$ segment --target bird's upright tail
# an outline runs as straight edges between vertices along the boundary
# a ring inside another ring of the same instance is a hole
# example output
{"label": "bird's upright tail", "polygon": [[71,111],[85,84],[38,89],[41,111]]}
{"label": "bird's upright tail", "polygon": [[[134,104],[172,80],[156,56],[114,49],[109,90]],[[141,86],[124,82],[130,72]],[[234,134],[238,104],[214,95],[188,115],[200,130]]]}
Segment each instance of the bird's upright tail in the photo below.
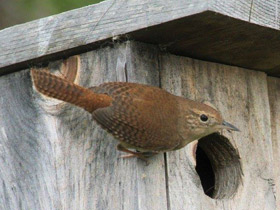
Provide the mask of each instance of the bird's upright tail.
{"label": "bird's upright tail", "polygon": [[31,74],[35,88],[41,93],[47,96],[54,98],[73,104],[82,108],[91,113],[97,109],[100,108],[106,107],[111,105],[112,98],[110,96],[103,94],[96,94],[91,90],[77,85],[64,79],[54,75],[44,70],[31,69]]}

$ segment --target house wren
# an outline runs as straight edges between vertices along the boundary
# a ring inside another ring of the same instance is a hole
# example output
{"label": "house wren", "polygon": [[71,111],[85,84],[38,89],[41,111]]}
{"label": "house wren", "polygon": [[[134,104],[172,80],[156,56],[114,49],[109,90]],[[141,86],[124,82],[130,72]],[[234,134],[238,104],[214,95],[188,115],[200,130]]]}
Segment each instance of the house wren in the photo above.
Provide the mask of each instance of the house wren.
{"label": "house wren", "polygon": [[[90,113],[95,121],[120,141],[116,149],[129,153],[133,156],[146,160],[146,157],[162,152],[180,149],[195,140],[223,129],[238,131],[236,127],[224,121],[220,113],[213,108],[205,104],[173,95],[164,90],[159,88],[141,84],[122,82],[108,82],[95,87],[85,88],[77,85],[64,79],[47,72],[33,69],[31,73],[35,87],[38,91],[47,96],[68,102],[84,109]],[[135,153],[129,149],[136,149]]]}

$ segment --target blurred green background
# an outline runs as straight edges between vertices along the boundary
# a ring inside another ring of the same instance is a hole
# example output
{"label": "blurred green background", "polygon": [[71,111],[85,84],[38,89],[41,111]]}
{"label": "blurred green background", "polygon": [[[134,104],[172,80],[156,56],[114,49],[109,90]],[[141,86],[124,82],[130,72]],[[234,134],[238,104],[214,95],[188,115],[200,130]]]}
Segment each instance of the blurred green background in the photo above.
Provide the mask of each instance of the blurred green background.
{"label": "blurred green background", "polygon": [[7,27],[37,19],[48,16],[63,12],[69,10],[81,7],[86,6],[100,2],[101,0],[0,0],[0,30]]}

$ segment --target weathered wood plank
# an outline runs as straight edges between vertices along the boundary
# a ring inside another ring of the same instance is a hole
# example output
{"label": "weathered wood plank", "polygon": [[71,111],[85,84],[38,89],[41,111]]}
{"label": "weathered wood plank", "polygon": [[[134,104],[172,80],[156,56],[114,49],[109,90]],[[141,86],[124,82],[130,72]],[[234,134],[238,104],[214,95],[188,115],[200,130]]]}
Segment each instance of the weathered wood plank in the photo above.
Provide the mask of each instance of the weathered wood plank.
{"label": "weathered wood plank", "polygon": [[[280,47],[279,40],[279,32],[268,27],[279,29],[279,17],[278,13],[280,0],[271,0],[267,3],[263,0],[254,1],[250,0],[243,1],[239,0],[222,1],[212,0],[205,1],[201,0],[186,0],[172,1],[156,0],[152,1],[148,0],[143,1],[131,0],[108,0],[101,3],[52,16],[9,28],[0,31],[0,75],[9,73],[30,67],[31,65],[44,63],[77,54],[83,53],[105,45],[112,45],[116,39],[133,40],[157,44],[163,49],[176,54],[211,61],[234,65],[264,71],[271,75],[279,77],[280,73],[279,51]],[[249,21],[263,26],[253,24]]]}
{"label": "weathered wood plank", "polygon": [[148,29],[131,33],[131,35],[134,39],[160,45],[159,46],[164,50],[177,55],[182,55],[194,58],[232,65],[263,71],[275,76],[279,77],[280,56],[279,51],[280,48],[279,31],[263,27],[243,21],[219,14],[208,11],[203,13],[156,26],[152,27]]}
{"label": "weathered wood plank", "polygon": [[162,87],[178,95],[197,100],[205,100],[209,101],[217,107],[221,112],[226,120],[232,123],[242,130],[238,132],[229,133],[225,131],[223,133],[239,151],[243,168],[244,177],[242,177],[243,183],[239,188],[235,196],[231,199],[224,199],[218,200],[210,198],[203,193],[199,178],[195,170],[195,163],[193,155],[193,144],[179,151],[167,153],[169,195],[171,210],[188,208],[189,209],[222,209],[226,210],[231,209],[250,209],[254,210],[271,209],[276,209],[272,183],[273,178],[272,149],[270,121],[270,116],[266,76],[264,73],[252,71],[245,71],[241,68],[200,61],[187,58],[168,55],[163,55],[160,60],[161,66],[161,81]]}
{"label": "weathered wood plank", "polygon": [[[0,135],[0,209],[95,209],[101,210],[108,209],[147,210],[151,208],[161,210],[167,209],[165,172],[163,155],[156,156],[148,167],[141,160],[119,158],[122,154],[115,149],[117,141],[100,128],[91,120],[91,116],[82,110],[54,99],[44,97],[33,90],[28,70],[1,77],[0,84],[3,94],[1,94],[0,121],[1,128]],[[151,84],[157,86],[159,82],[158,69],[158,51],[152,46],[146,46],[144,51],[141,45],[129,43],[123,44],[116,44],[115,48],[108,47],[92,52],[85,53],[80,56],[81,61],[80,68],[76,81],[83,86],[92,86],[107,81],[125,80]],[[60,68],[61,60],[48,65],[52,72],[57,72]]]}
{"label": "weathered wood plank", "polygon": [[[273,182],[278,183],[278,163],[279,155],[277,144],[278,134],[278,94],[279,86],[278,79],[271,78],[266,82],[267,77],[264,73],[244,70],[240,68],[205,62],[172,55],[161,55],[156,47],[144,44],[127,42],[123,44],[116,44],[115,48],[108,47],[81,55],[81,64],[76,81],[83,86],[91,86],[107,81],[131,81],[161,86],[173,93],[197,100],[209,100],[222,112],[226,119],[242,129],[241,133],[223,133],[239,151],[244,173],[243,182],[234,198],[230,199],[214,200],[204,194],[199,179],[194,168],[193,144],[179,151],[168,153],[166,169],[168,176],[166,181],[163,154],[153,158],[149,166],[138,160],[133,159],[129,160],[120,159],[120,153],[115,150],[116,141],[92,121],[90,116],[82,110],[56,100],[43,97],[33,90],[28,70],[4,76],[0,78],[0,137],[0,209],[142,209],[206,209],[243,209],[276,209]],[[54,72],[58,70],[62,61],[50,63],[49,68]],[[273,165],[277,170],[273,176]],[[268,91],[270,100],[270,107],[268,100]],[[169,188],[166,192],[166,182]]]}
{"label": "weathered wood plank", "polygon": [[33,101],[34,96],[28,70],[7,76],[0,77],[0,88],[2,93],[0,97],[0,128],[1,126],[0,136],[0,209],[44,209],[41,207],[46,206],[46,209],[61,209],[60,196],[57,192],[57,182],[61,181],[56,179],[56,175],[55,166],[53,161],[56,155],[56,150],[52,146],[54,133],[49,131],[47,126],[42,126],[45,121],[39,110],[38,105]]}
{"label": "weathered wood plank", "polygon": [[250,22],[255,23],[262,25],[271,27],[276,29],[280,29],[280,13],[279,15],[280,7],[280,1],[276,0],[268,0],[264,1],[260,0],[254,0],[252,3],[252,7],[251,11]]}
{"label": "weathered wood plank", "polygon": [[279,166],[280,154],[280,79],[271,77],[268,77],[268,85],[269,97],[271,116],[272,141],[273,149],[273,162],[275,182],[271,184],[275,184],[276,189],[276,193],[277,209],[280,209],[280,170]]}
{"label": "weathered wood plank", "polygon": [[209,6],[211,10],[229,16],[239,19],[243,20],[248,21],[250,16],[251,5],[253,0],[212,0]]}
{"label": "weathered wood plank", "polygon": [[247,21],[268,27],[274,28],[276,29],[280,29],[280,19],[279,15],[280,5],[280,1],[278,0],[221,0],[213,0],[209,5],[210,9],[219,13],[239,19]]}
{"label": "weathered wood plank", "polygon": [[104,40],[111,39],[116,36],[124,34],[133,31],[145,28],[168,21],[174,20],[186,16],[205,10],[208,1],[198,0],[192,2],[183,0],[177,1],[164,1],[160,0],[152,1],[147,0],[143,1],[133,0],[108,0],[95,5],[74,10],[57,15],[41,19],[24,24],[5,29],[0,32],[0,68],[7,67],[13,68],[13,65],[20,65],[22,62],[29,61],[46,56],[48,60],[50,55],[62,57],[56,54],[65,50],[67,55],[75,53],[78,54],[82,51],[88,51],[95,46],[88,46],[86,45]]}

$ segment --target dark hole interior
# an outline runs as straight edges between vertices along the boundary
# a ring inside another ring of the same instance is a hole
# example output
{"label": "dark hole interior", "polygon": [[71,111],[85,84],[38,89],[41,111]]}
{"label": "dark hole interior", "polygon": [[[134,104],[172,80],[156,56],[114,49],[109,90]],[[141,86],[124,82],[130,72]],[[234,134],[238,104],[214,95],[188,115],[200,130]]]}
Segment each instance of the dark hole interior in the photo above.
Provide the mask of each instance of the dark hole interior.
{"label": "dark hole interior", "polygon": [[196,152],[196,159],[197,163],[196,166],[196,170],[200,178],[203,189],[205,194],[212,198],[213,198],[214,189],[215,183],[215,177],[213,169],[210,161],[208,157],[201,147],[198,144]]}
{"label": "dark hole interior", "polygon": [[239,153],[237,149],[233,146],[228,138],[218,133],[214,133],[209,135],[198,140],[196,152],[196,171],[200,178],[202,187],[206,195],[214,199],[232,198],[237,191],[238,187],[242,180],[242,170]]}

